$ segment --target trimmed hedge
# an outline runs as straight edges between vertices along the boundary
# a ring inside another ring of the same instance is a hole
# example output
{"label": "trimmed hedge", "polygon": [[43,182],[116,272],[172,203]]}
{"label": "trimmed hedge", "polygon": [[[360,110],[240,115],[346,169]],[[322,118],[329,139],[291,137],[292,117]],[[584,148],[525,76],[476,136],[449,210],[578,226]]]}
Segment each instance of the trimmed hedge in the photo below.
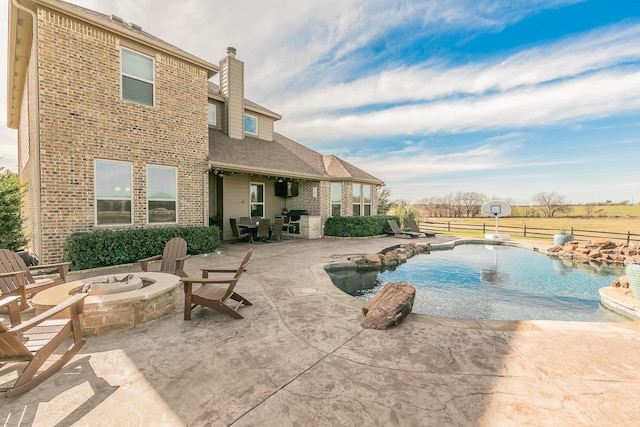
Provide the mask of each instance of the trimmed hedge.
{"label": "trimmed hedge", "polygon": [[383,215],[373,216],[331,217],[326,220],[324,231],[324,235],[328,236],[343,237],[366,237],[382,235],[392,233],[387,221],[393,219],[397,221],[400,219],[396,216]]}
{"label": "trimmed hedge", "polygon": [[101,230],[90,232],[80,232],[74,233],[67,238],[64,250],[64,261],[71,261],[70,270],[79,270],[133,263],[141,259],[162,254],[167,241],[174,237],[183,237],[187,243],[188,254],[194,255],[213,252],[220,244],[220,231],[217,226],[210,227],[182,227],[152,228],[121,230]]}

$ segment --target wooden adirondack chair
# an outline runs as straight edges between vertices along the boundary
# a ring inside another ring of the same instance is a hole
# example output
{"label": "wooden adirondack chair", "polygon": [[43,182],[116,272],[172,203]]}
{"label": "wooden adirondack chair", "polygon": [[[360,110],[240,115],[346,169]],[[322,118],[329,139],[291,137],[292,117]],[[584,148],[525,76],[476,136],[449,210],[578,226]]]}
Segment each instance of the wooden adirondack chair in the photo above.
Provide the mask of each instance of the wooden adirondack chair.
{"label": "wooden adirondack chair", "polygon": [[[28,267],[18,253],[12,251],[7,249],[0,249],[0,293],[4,296],[17,295],[21,297],[21,309],[23,310],[29,307],[27,301],[27,295],[32,295],[49,288],[66,282],[69,265],[69,262]],[[39,270],[52,270],[57,269],[60,277],[56,279],[47,278],[41,279],[35,279],[30,271]]]}
{"label": "wooden adirondack chair", "polygon": [[[184,312],[184,320],[191,320],[191,311],[198,305],[216,310],[237,319],[241,319],[244,317],[236,310],[242,305],[249,306],[253,305],[248,300],[235,292],[234,289],[238,281],[245,271],[254,249],[250,249],[239,266],[236,270],[230,269],[220,269],[216,268],[206,269],[202,269],[203,278],[193,278],[183,277],[181,280],[184,286],[185,299]],[[208,273],[235,273],[233,277],[225,278],[209,278]],[[228,305],[229,300],[233,300],[237,302],[234,308]],[[192,285],[196,283],[203,285],[194,290]],[[219,287],[214,284],[221,284],[227,286]]]}
{"label": "wooden adirondack chair", "polygon": [[[82,336],[79,316],[83,312],[84,300],[89,294],[77,294],[70,297],[60,304],[26,322],[21,322],[18,307],[20,296],[11,296],[0,300],[0,308],[9,308],[11,325],[10,329],[0,321],[0,379],[4,374],[8,375],[14,363],[27,363],[23,370],[17,369],[18,375],[16,380],[0,384],[0,392],[5,392],[6,397],[18,395],[38,385],[63,367],[82,347],[86,341]],[[41,370],[53,353],[69,337],[73,338],[73,342],[61,356],[56,356],[57,360]],[[51,319],[56,315],[68,309],[70,313],[70,319]]]}
{"label": "wooden adirondack chair", "polygon": [[145,259],[139,260],[142,270],[146,272],[148,271],[149,262],[162,259],[162,263],[160,267],[160,272],[177,275],[184,278],[186,274],[184,271],[184,261],[190,257],[187,253],[187,244],[185,240],[179,237],[175,237],[168,241],[166,244],[162,255],[153,256]]}

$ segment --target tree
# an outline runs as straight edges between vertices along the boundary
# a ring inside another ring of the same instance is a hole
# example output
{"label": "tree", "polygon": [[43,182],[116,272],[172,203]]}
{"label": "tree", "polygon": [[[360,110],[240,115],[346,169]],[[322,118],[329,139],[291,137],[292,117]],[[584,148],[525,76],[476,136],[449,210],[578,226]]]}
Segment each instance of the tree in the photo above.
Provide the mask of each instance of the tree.
{"label": "tree", "polygon": [[390,206],[389,198],[391,194],[390,190],[387,187],[383,185],[380,189],[378,193],[377,206],[377,214],[382,215],[386,214],[389,210]]}
{"label": "tree", "polygon": [[542,192],[537,194],[533,197],[533,201],[541,207],[545,217],[552,218],[557,213],[569,212],[571,208],[568,204],[565,196],[561,195],[555,191],[550,192]]}
{"label": "tree", "polygon": [[391,209],[390,213],[399,217],[399,224],[401,228],[406,228],[408,224],[407,223],[407,219],[417,219],[418,213],[415,207],[410,205],[406,204],[406,202],[401,202],[395,206]]}
{"label": "tree", "polygon": [[0,167],[0,248],[15,250],[23,249],[27,243],[27,239],[22,229],[23,221],[20,211],[22,194],[24,193],[24,186],[20,183],[18,175],[16,173],[9,171],[2,172],[4,168]]}
{"label": "tree", "polygon": [[475,192],[464,192],[460,197],[460,201],[464,208],[467,217],[476,217],[480,213],[483,202],[486,200],[486,196],[483,194]]}

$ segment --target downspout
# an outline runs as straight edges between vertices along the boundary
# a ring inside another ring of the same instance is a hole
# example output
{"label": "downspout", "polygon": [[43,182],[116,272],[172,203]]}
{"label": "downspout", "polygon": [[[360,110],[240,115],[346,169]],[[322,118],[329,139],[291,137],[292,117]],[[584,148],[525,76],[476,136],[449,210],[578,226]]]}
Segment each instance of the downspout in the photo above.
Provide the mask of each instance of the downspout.
{"label": "downspout", "polygon": [[[35,60],[34,69],[34,98],[35,102],[34,109],[35,121],[34,119],[35,132],[34,132],[36,140],[34,145],[36,150],[35,156],[36,164],[35,171],[38,188],[38,197],[36,201],[37,206],[34,206],[34,210],[31,214],[38,212],[38,230],[37,234],[40,238],[38,252],[42,252],[42,232],[41,209],[42,203],[41,186],[40,159],[40,133],[39,98],[39,73],[37,57],[38,55],[38,35],[37,16],[35,12],[18,2],[18,0],[11,0],[13,5],[18,9],[23,11],[32,16],[32,48],[33,50],[32,55]],[[29,85],[28,75],[25,81],[25,85]],[[42,260],[41,253],[36,253],[37,257]],[[21,167],[19,158],[18,165],[19,172]],[[27,98],[27,105],[30,103]],[[29,68],[27,65],[27,75]],[[32,144],[29,138],[29,144]],[[27,89],[27,97],[29,92]]]}

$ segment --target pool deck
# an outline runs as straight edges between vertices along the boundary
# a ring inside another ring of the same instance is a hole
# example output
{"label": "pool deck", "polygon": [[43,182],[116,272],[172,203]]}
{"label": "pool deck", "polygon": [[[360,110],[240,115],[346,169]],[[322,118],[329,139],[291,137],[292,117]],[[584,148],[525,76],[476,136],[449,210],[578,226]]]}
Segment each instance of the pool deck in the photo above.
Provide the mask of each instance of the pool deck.
{"label": "pool deck", "polygon": [[[370,254],[410,239],[388,237],[357,240],[288,240],[278,243],[224,244],[220,254],[192,257],[187,264],[187,274],[197,275],[201,266],[236,266],[249,248],[255,248],[252,261],[236,290],[251,300],[254,306],[239,308],[245,319],[235,320],[209,309],[195,308],[191,321],[184,321],[182,310],[138,327],[102,336],[90,337],[81,352],[62,370],[35,389],[12,399],[0,398],[0,422],[7,426],[202,426],[438,426],[451,425],[474,426],[637,426],[640,416],[640,321],[609,323],[545,321],[476,321],[449,319],[413,314],[396,328],[385,331],[362,329],[361,303],[335,288],[321,266],[350,256]],[[141,270],[136,265],[90,273],[94,275]],[[448,238],[438,237],[418,241],[441,242]]]}

